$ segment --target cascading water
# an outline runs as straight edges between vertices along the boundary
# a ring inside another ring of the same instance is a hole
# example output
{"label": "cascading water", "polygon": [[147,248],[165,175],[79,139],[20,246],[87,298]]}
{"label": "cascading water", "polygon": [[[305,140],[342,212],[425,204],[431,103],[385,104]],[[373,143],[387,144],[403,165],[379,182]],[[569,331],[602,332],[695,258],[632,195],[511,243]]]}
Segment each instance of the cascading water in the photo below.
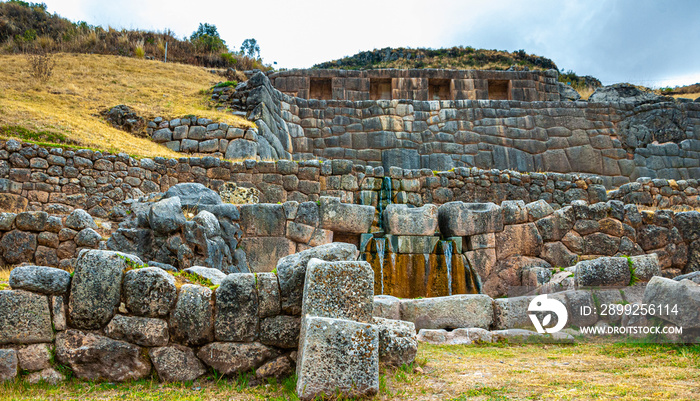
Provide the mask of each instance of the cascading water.
{"label": "cascading water", "polygon": [[376,247],[376,251],[378,256],[380,267],[381,293],[383,296],[384,292],[384,258],[386,238],[376,238],[375,241]]}
{"label": "cascading water", "polygon": [[452,241],[441,241],[443,246],[445,261],[447,272],[447,279],[448,295],[452,296],[452,274],[453,270],[452,263],[452,249],[453,245]]}

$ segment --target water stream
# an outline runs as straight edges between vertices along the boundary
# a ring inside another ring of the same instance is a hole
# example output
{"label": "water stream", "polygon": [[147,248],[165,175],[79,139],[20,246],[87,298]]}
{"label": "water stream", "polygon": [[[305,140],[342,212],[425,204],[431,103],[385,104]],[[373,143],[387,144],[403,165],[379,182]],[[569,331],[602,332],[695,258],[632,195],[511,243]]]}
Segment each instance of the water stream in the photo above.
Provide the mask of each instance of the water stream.
{"label": "water stream", "polygon": [[446,269],[447,269],[448,295],[452,296],[452,275],[453,271],[452,262],[452,249],[453,245],[452,241],[442,241],[443,245],[445,259]]}
{"label": "water stream", "polygon": [[377,256],[379,261],[380,269],[381,293],[382,296],[384,292],[384,259],[386,238],[375,238]]}

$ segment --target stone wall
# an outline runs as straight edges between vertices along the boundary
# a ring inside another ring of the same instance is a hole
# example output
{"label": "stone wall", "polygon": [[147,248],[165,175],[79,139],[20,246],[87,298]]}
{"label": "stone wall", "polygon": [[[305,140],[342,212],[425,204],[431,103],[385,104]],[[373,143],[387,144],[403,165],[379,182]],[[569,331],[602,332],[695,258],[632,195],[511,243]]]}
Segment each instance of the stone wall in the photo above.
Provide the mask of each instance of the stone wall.
{"label": "stone wall", "polygon": [[477,168],[456,168],[452,171],[434,172],[428,169],[414,170],[365,166],[342,160],[322,161],[312,160],[295,162],[286,160],[234,162],[213,157],[135,159],[125,154],[112,155],[85,149],[77,151],[43,147],[11,140],[0,142],[0,198],[4,211],[42,210],[52,214],[67,214],[76,208],[86,209],[93,216],[119,221],[126,217],[127,207],[121,202],[151,193],[164,192],[173,185],[185,182],[197,182],[215,190],[226,182],[232,181],[243,187],[256,187],[260,192],[260,202],[315,201],[322,196],[335,196],[347,203],[357,203],[376,206],[383,181],[391,185],[391,202],[418,206],[428,203],[440,204],[452,201],[500,203],[504,200],[522,200],[529,202],[542,199],[557,207],[568,204],[574,200],[584,200],[590,203],[615,199],[652,206],[699,205],[698,180],[657,180],[640,179],[607,194],[601,177],[590,175],[547,173],[522,173],[515,171],[484,170]]}
{"label": "stone wall", "polygon": [[348,70],[322,70],[318,69],[304,70],[296,69],[271,73],[268,77],[275,88],[285,94],[306,99],[359,101],[363,100],[394,99],[429,100],[496,99],[527,101],[559,100],[556,71],[506,71],[429,69],[411,70],[383,69],[358,71]]}
{"label": "stone wall", "polygon": [[617,186],[640,177],[683,179],[700,177],[700,103],[669,101],[662,97],[637,101],[595,102],[463,100],[435,101],[403,100],[365,100],[359,101],[306,99],[289,96],[275,89],[264,74],[259,73],[240,86],[231,98],[248,109],[249,117],[279,153],[289,153],[295,160],[318,159],[346,159],[358,164],[383,167],[424,168],[441,171],[459,167],[510,169],[522,172],[545,171],[567,173],[587,173],[601,175],[607,188]]}

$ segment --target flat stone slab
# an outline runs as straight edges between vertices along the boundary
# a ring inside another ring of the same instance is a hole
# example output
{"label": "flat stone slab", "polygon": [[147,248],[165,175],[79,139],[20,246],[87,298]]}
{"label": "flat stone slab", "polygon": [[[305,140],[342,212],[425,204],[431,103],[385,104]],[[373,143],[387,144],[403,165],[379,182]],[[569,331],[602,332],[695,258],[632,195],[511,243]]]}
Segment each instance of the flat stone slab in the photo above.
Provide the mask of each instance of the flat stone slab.
{"label": "flat stone slab", "polygon": [[379,387],[379,333],[376,325],[345,320],[310,316],[305,319],[305,336],[300,345],[297,369],[297,393],[301,400],[310,400],[320,396],[340,394],[345,397],[363,397],[377,394]]}
{"label": "flat stone slab", "polygon": [[503,230],[503,223],[504,219],[500,206],[493,203],[468,203],[456,201],[446,203],[440,206],[438,210],[438,219],[441,233],[446,237],[468,236],[478,234],[499,232]]}
{"label": "flat stone slab", "polygon": [[420,299],[407,299],[401,301],[401,319],[415,323],[416,330],[427,329],[456,328],[467,327],[489,328],[493,321],[493,299],[487,295],[481,294],[471,294],[467,295],[459,295]]}
{"label": "flat stone slab", "polygon": [[410,208],[406,205],[402,204],[389,204],[383,214],[384,226],[388,233],[393,235],[412,236],[430,236],[434,235],[437,229],[438,221],[438,207],[433,204],[429,204],[416,208]]}
{"label": "flat stone slab", "polygon": [[66,292],[70,283],[71,277],[67,271],[51,267],[41,266],[20,266],[13,269],[10,274],[9,280],[10,286],[14,289],[23,289],[28,291],[54,295],[62,294]]}

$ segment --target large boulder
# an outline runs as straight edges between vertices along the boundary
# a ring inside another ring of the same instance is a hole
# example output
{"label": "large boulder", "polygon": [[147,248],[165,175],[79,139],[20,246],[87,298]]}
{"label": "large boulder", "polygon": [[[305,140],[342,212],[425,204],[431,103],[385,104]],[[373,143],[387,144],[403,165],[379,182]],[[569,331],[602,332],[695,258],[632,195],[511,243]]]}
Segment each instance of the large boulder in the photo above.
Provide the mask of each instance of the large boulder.
{"label": "large boulder", "polygon": [[503,214],[500,207],[493,203],[467,203],[456,201],[446,203],[440,206],[438,210],[438,218],[441,234],[446,237],[463,236],[469,236],[477,234],[499,232],[503,230]]}
{"label": "large boulder", "polygon": [[221,197],[215,191],[210,189],[199,183],[180,183],[169,188],[164,194],[164,198],[169,198],[178,197],[180,200],[180,204],[185,208],[195,210],[205,209],[200,206],[205,206],[218,205],[222,203]]}
{"label": "large boulder", "polygon": [[59,363],[68,365],[78,378],[90,380],[105,380],[115,382],[120,382],[145,378],[150,374],[151,368],[145,351],[141,348],[123,341],[114,340],[94,333],[86,333],[71,329],[57,334],[56,343],[56,357]]}
{"label": "large boulder", "polygon": [[41,344],[32,344],[19,349],[18,348],[19,369],[32,372],[42,370],[50,367],[51,359],[51,350],[52,346],[49,344],[43,343]]}
{"label": "large boulder", "polygon": [[200,349],[197,355],[202,361],[219,372],[226,375],[231,375],[240,372],[245,372],[260,367],[266,361],[277,354],[273,349],[257,342],[245,343],[215,342],[206,345]]}
{"label": "large boulder", "polygon": [[277,204],[246,204],[241,206],[240,210],[241,222],[241,226],[246,237],[257,237],[280,236],[284,236],[286,221],[283,205]]}
{"label": "large boulder", "polygon": [[109,337],[146,347],[164,346],[167,345],[169,339],[168,326],[166,321],[161,319],[131,316],[116,315],[105,328],[105,334]]}
{"label": "large boulder", "polygon": [[215,337],[218,341],[252,341],[256,339],[259,333],[259,306],[255,275],[251,273],[235,273],[227,276],[216,291],[216,305],[214,321]]}
{"label": "large boulder", "polygon": [[518,224],[505,226],[502,232],[496,233],[496,248],[497,258],[500,260],[513,256],[539,256],[542,247],[543,239],[534,223],[527,223],[525,224]]}
{"label": "large boulder", "polygon": [[417,351],[417,345],[415,325],[413,323],[399,320],[393,320],[375,317],[373,322],[377,325],[379,333],[379,358],[382,363],[392,366],[400,367],[403,365],[409,365],[414,362]]}
{"label": "large boulder", "polygon": [[0,295],[0,344],[23,344],[51,342],[53,337],[51,316],[47,297],[21,290],[1,290]]}
{"label": "large boulder", "polygon": [[339,198],[322,196],[320,199],[320,222],[322,228],[336,232],[351,233],[358,234],[369,233],[376,211],[373,206],[345,203],[341,203]]}
{"label": "large boulder", "polygon": [[438,222],[438,206],[430,204],[417,208],[410,208],[404,204],[389,204],[383,214],[384,226],[388,233],[394,235],[417,236],[431,236],[435,234]]}
{"label": "large boulder", "polygon": [[123,290],[125,303],[128,310],[133,314],[139,316],[156,317],[167,316],[176,300],[177,294],[177,290],[174,277],[158,267],[148,267],[128,271],[124,276]]}
{"label": "large boulder", "polygon": [[292,315],[301,313],[302,299],[304,284],[308,262],[313,258],[329,261],[355,260],[358,254],[357,247],[352,244],[338,242],[323,245],[308,249],[298,253],[287,256],[279,260],[277,264],[277,272],[279,280],[281,305],[284,313]]}
{"label": "large boulder", "polygon": [[181,342],[188,345],[199,345],[213,340],[213,320],[212,290],[198,285],[186,284],[181,287],[175,307],[170,317],[170,323],[173,340]]}
{"label": "large boulder", "polygon": [[420,299],[407,299],[401,301],[401,318],[406,321],[413,322],[417,331],[424,328],[431,329],[473,327],[480,328],[489,328],[493,322],[493,301],[488,295],[480,294],[470,294],[468,295],[456,295],[452,296]]}
{"label": "large boulder", "polygon": [[633,85],[626,83],[619,83],[614,85],[604,86],[599,88],[588,98],[589,102],[615,102],[630,103],[655,102],[664,98],[649,91],[644,91]]}
{"label": "large boulder", "polygon": [[631,278],[631,271],[626,258],[622,257],[602,257],[596,259],[578,262],[574,267],[577,286],[581,287],[602,286],[626,286],[630,284]]}
{"label": "large boulder", "polygon": [[677,281],[657,276],[651,279],[645,289],[644,293],[643,304],[656,305],[661,305],[661,311],[656,310],[655,317],[662,319],[686,330],[700,328],[700,285],[689,280]]}
{"label": "large boulder", "polygon": [[197,358],[192,349],[178,345],[167,346],[169,347],[152,348],[149,352],[149,356],[162,382],[182,382],[195,380],[205,374],[206,370],[202,362]]}
{"label": "large boulder", "polygon": [[66,293],[71,280],[70,273],[60,269],[43,266],[25,266],[17,267],[11,271],[9,279],[10,286],[14,289],[23,289],[29,291],[45,294],[56,295]]}
{"label": "large boulder", "polygon": [[373,316],[388,319],[396,320],[400,320],[400,309],[401,301],[399,298],[388,295],[375,295],[373,301]]}
{"label": "large boulder", "polygon": [[182,205],[179,197],[173,197],[160,200],[152,205],[148,215],[148,219],[151,229],[157,233],[166,235],[178,230],[185,224],[186,220],[182,210]]}
{"label": "large boulder", "polygon": [[560,96],[560,100],[565,101],[578,101],[581,97],[579,93],[569,85],[561,82],[557,82],[557,86]]}
{"label": "large boulder", "polygon": [[378,392],[379,382],[379,366],[378,361],[379,337],[377,326],[370,324],[338,319],[310,316],[305,321],[304,330],[306,334],[300,343],[297,371],[297,393],[301,400],[310,400],[323,395],[337,394],[347,398],[371,396]]}
{"label": "large boulder", "polygon": [[76,261],[68,303],[68,315],[70,324],[76,328],[90,330],[99,329],[105,326],[112,318],[120,302],[123,273],[132,264],[142,265],[143,263],[138,257],[118,252],[98,250],[90,250],[81,253]]}

